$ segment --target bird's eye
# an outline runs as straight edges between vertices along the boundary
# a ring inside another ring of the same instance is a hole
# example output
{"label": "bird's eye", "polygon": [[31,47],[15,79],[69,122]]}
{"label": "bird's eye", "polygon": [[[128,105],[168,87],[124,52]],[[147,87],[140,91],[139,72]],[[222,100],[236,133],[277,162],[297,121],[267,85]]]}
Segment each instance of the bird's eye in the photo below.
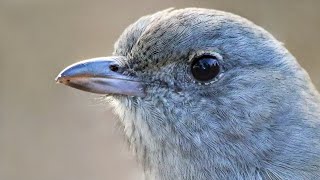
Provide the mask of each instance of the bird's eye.
{"label": "bird's eye", "polygon": [[193,76],[196,80],[204,82],[209,81],[213,79],[219,75],[220,71],[220,65],[219,65],[217,57],[210,55],[206,55],[198,57],[197,57],[192,61],[191,66],[191,72]]}

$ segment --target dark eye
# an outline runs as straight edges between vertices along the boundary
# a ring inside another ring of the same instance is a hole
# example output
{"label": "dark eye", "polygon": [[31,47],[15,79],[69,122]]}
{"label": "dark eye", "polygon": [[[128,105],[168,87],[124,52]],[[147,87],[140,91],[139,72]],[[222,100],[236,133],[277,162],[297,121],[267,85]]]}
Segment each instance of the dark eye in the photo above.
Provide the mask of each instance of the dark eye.
{"label": "dark eye", "polygon": [[209,55],[205,55],[203,56],[197,57],[192,61],[191,66],[191,72],[194,78],[199,81],[209,81],[213,79],[219,75],[220,71],[220,66],[216,57],[214,56]]}

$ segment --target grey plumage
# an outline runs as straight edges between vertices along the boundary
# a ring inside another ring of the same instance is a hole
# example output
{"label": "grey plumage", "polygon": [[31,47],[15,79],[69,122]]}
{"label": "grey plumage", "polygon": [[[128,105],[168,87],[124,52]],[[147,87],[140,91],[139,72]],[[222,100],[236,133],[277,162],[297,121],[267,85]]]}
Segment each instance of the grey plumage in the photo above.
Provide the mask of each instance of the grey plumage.
{"label": "grey plumage", "polygon": [[[127,56],[126,62],[131,68],[130,72],[147,82],[151,82],[146,90],[149,95],[143,99],[123,96],[112,96],[114,106],[124,126],[125,133],[148,177],[158,179],[289,179],[320,179],[319,95],[310,81],[309,77],[292,56],[279,42],[263,29],[238,16],[220,11],[190,8],[179,10],[167,10],[143,17],[127,28],[116,43],[114,55]],[[216,52],[221,54],[225,73],[218,81],[208,85],[195,84],[188,73],[188,61],[192,53],[201,53],[201,51]]]}
{"label": "grey plumage", "polygon": [[[243,18],[229,13],[213,10],[192,8],[178,10],[168,9],[152,15],[144,16],[125,30],[115,45],[114,55],[124,57],[118,61],[126,68],[122,73],[138,78],[145,83],[146,97],[134,97],[114,94],[107,96],[120,118],[126,136],[145,172],[147,179],[168,180],[191,179],[203,180],[212,179],[256,179],[271,180],[320,179],[320,138],[319,129],[320,101],[319,96],[308,75],[283,45],[262,28]],[[195,56],[208,53],[217,55],[224,72],[214,81],[207,83],[198,82],[190,75],[190,60]]]}

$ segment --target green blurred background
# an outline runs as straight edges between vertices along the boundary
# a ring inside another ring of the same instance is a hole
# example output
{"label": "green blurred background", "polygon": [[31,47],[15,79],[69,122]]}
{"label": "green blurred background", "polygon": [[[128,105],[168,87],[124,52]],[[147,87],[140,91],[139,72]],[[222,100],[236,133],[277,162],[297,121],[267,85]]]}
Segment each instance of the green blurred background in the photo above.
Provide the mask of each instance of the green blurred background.
{"label": "green blurred background", "polygon": [[255,0],[235,1],[228,0],[184,1],[160,0],[142,1],[56,0],[0,0],[0,134],[0,180],[106,180],[111,179],[128,180],[141,179],[141,173],[133,157],[122,140],[115,124],[116,118],[110,112],[106,106],[95,100],[96,96],[59,85],[55,83],[54,78],[64,67],[79,60],[93,57],[110,55],[113,50],[113,44],[125,27],[141,16],[147,14],[170,7],[180,8],[193,6],[218,9],[232,12],[248,18],[269,31],[287,47],[297,58],[301,64],[310,74],[314,83],[320,89],[320,62],[318,57],[320,50],[320,1],[315,0],[303,1],[295,0],[269,1]]}

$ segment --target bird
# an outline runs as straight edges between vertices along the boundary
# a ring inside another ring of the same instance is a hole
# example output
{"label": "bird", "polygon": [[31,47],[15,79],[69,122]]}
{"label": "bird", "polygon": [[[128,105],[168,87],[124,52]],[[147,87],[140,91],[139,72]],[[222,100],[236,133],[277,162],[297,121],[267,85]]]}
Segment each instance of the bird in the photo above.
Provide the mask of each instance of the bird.
{"label": "bird", "polygon": [[55,81],[84,91],[100,94],[110,103],[118,117],[128,144],[144,172],[144,179],[167,180],[301,180],[320,179],[320,97],[308,74],[284,45],[263,28],[244,18],[231,13],[212,9],[196,8],[191,7],[182,9],[169,8],[141,18],[126,28],[114,45],[114,53],[110,56],[84,60],[69,66],[60,72]]}

